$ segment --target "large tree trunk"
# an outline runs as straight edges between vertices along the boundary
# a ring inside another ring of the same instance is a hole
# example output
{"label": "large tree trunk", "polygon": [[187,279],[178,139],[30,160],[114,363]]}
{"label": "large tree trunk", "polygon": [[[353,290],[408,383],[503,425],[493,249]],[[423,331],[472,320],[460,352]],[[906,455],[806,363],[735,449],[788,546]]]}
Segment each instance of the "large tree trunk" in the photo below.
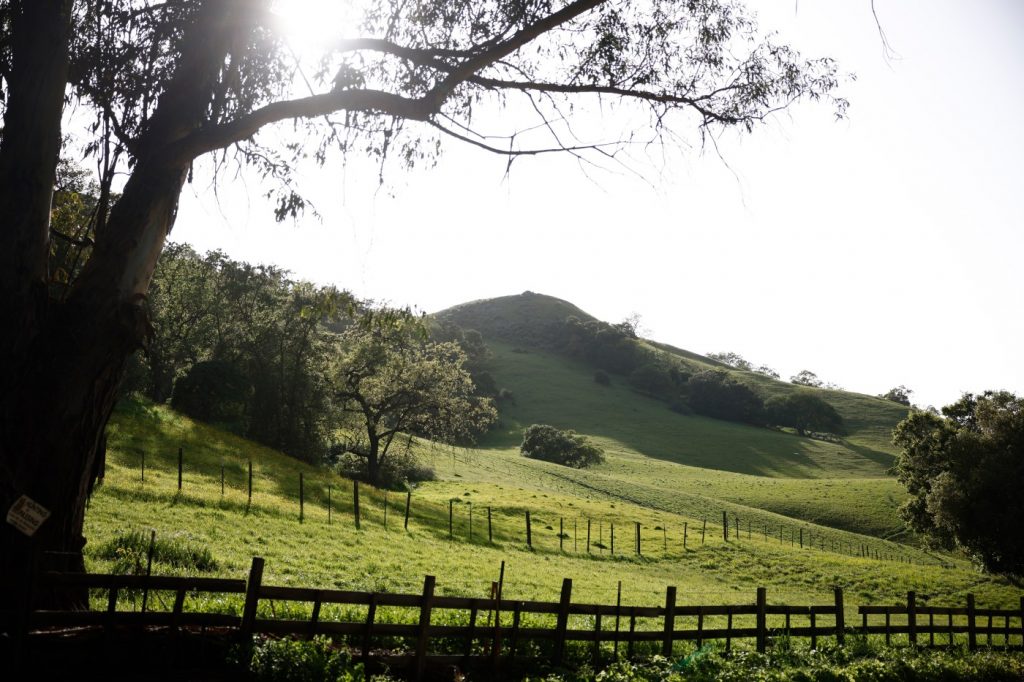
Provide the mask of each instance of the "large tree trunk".
{"label": "large tree trunk", "polygon": [[[203,124],[211,94],[231,41],[226,36],[247,27],[228,19],[245,8],[244,2],[205,2],[182,44],[183,57],[135,148],[133,172],[106,224],[97,230],[95,249],[64,303],[49,299],[46,289],[50,199],[60,145],[60,118],[67,75],[70,0],[25,0],[15,5],[11,31],[14,56],[0,157],[0,298],[3,324],[0,341],[0,512],[4,514],[24,494],[48,510],[50,515],[31,539],[4,522],[0,535],[0,610],[18,607],[27,591],[33,565],[40,557],[49,564],[56,557],[64,567],[82,568],[84,507],[102,465],[105,426],[112,410],[126,359],[148,338],[149,326],[144,304],[154,268],[175,215],[177,202],[191,159],[175,151],[177,142]],[[83,596],[39,594],[36,606],[69,605]]]}

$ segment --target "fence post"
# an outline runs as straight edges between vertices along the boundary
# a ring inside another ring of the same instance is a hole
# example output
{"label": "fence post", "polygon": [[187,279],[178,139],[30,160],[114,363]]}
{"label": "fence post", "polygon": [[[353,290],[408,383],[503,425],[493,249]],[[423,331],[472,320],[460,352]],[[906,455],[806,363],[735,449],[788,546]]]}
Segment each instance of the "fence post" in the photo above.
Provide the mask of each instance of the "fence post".
{"label": "fence post", "polygon": [[907,597],[908,625],[908,634],[910,645],[917,646],[916,597],[915,591],[908,591]]}
{"label": "fence post", "polygon": [[453,500],[449,498],[449,539],[451,540],[453,537]]}
{"label": "fence post", "polygon": [[243,635],[249,636],[253,635],[264,566],[264,559],[260,557],[253,557],[246,588],[246,594],[244,608],[240,628]]}
{"label": "fence post", "polygon": [[676,595],[676,586],[667,586],[666,595],[664,623],[664,634],[662,650],[662,655],[667,658],[671,657],[673,645],[673,637],[675,617]]}
{"label": "fence post", "polygon": [[701,545],[703,546],[705,542],[705,538],[706,524],[706,515],[703,519],[702,531],[701,538]]}
{"label": "fence post", "polygon": [[967,594],[967,601],[968,635],[968,644],[969,650],[974,650],[977,648],[977,644],[975,614],[975,596],[972,594]]}
{"label": "fence post", "polygon": [[572,579],[564,577],[563,581],[556,625],[555,644],[553,659],[553,664],[557,666],[561,664],[564,654],[565,642],[572,588]]}
{"label": "fence post", "polygon": [[249,459],[248,464],[248,490],[247,513],[251,507],[253,486],[253,474],[252,461],[253,460]]}
{"label": "fence post", "polygon": [[757,632],[756,639],[756,645],[758,653],[764,653],[766,649],[767,630],[766,621],[766,587],[757,587],[756,608],[756,628]]}
{"label": "fence post", "polygon": [[407,530],[409,521],[411,500],[411,490],[407,492],[407,498],[405,507],[404,522],[404,529]]}
{"label": "fence post", "polygon": [[179,446],[178,451],[178,472],[177,487],[179,494],[182,490],[183,459],[183,448]]}
{"label": "fence post", "polygon": [[559,548],[561,552],[563,550],[564,528],[564,522],[563,524],[564,519],[560,516],[559,523]]}
{"label": "fence post", "polygon": [[532,549],[532,537],[530,516],[530,512],[527,510],[525,513],[526,531],[526,535],[527,543],[528,547]]}
{"label": "fence post", "polygon": [[[151,534],[147,552],[147,560],[146,577],[149,578],[151,575],[155,546],[155,541],[156,533],[155,529],[151,529]],[[146,613],[149,589],[148,579],[143,591],[141,611]]]}
{"label": "fence post", "polygon": [[435,576],[425,575],[420,611],[415,658],[415,680],[422,680],[425,672],[428,637],[428,630],[430,622],[435,580]]}
{"label": "fence post", "polygon": [[636,541],[636,553],[638,556],[642,556],[641,547],[641,542],[640,523],[635,521]]}
{"label": "fence post", "polygon": [[491,543],[493,542],[492,527],[492,519],[491,508],[489,505],[487,508],[488,530],[488,542]]}
{"label": "fence post", "polygon": [[614,524],[610,522],[610,552],[611,556],[614,556]]}
{"label": "fence post", "polygon": [[331,523],[332,511],[332,500],[331,502],[332,494],[332,489],[331,484],[328,484],[327,493],[328,491],[328,502],[327,506],[328,518],[328,525],[332,524]]}
{"label": "fence post", "polygon": [[304,520],[304,476],[301,471],[299,474],[299,498],[300,508],[299,521],[301,524]]}
{"label": "fence post", "polygon": [[729,538],[729,526],[727,518],[727,512],[723,510],[722,514],[723,520],[723,537],[725,542],[728,542]]}
{"label": "fence post", "polygon": [[684,526],[683,547],[685,551],[687,548],[687,540],[688,522],[684,522]]}
{"label": "fence post", "polygon": [[803,547],[803,531],[802,527],[799,531],[799,543],[801,550]]}
{"label": "fence post", "polygon": [[587,523],[587,554],[591,553],[591,519],[588,518]]}
{"label": "fence post", "polygon": [[359,484],[358,480],[354,480],[353,483],[354,515],[355,527],[358,531],[360,528],[360,516],[359,493]]}
{"label": "fence post", "polygon": [[837,586],[834,591],[836,614],[836,636],[838,645],[843,645],[845,636],[845,624],[844,601],[843,592],[842,588]]}
{"label": "fence post", "polygon": [[614,656],[615,660],[618,660],[619,629],[621,610],[621,604],[622,582],[618,580],[615,620]]}

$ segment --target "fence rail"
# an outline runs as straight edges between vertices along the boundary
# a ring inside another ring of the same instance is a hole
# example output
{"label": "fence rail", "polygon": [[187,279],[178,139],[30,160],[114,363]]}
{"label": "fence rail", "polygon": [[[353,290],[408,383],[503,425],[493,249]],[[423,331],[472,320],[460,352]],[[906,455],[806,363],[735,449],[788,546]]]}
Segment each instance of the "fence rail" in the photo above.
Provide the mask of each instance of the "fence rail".
{"label": "fence rail", "polygon": [[[674,643],[723,640],[727,651],[739,640],[753,640],[757,651],[764,651],[774,636],[809,638],[815,648],[819,638],[834,638],[841,645],[848,631],[882,635],[889,644],[894,635],[906,635],[908,645],[947,646],[966,633],[968,646],[1024,650],[1024,596],[1018,609],[976,608],[973,595],[968,595],[966,607],[919,605],[915,592],[908,593],[906,604],[859,606],[860,627],[847,630],[842,588],[835,588],[833,603],[813,605],[768,604],[766,588],[759,588],[752,603],[721,605],[677,604],[675,587],[667,587],[664,606],[572,603],[572,579],[564,579],[559,602],[503,599],[500,582],[493,585],[490,597],[435,596],[435,578],[426,576],[421,594],[399,594],[263,585],[263,558],[255,557],[247,580],[217,578],[47,573],[40,578],[40,587],[50,590],[73,587],[107,591],[105,610],[67,611],[31,610],[23,614],[1,613],[0,630],[15,631],[19,623],[24,637],[42,636],[52,628],[99,627],[111,632],[127,628],[162,627],[175,629],[217,627],[235,631],[242,637],[258,633],[310,637],[317,635],[346,636],[358,652],[355,658],[404,668],[411,678],[421,679],[427,666],[454,664],[499,667],[520,659],[525,642],[537,642],[530,652],[545,651],[554,664],[562,662],[568,642],[591,643],[595,661],[600,662],[603,643],[613,643],[616,657],[621,643],[631,657],[636,643],[652,643],[663,655],[672,655]],[[202,594],[244,594],[242,614],[207,613],[184,610],[186,598]],[[312,605],[307,618],[268,618],[262,606],[282,602]],[[340,620],[321,617],[323,605],[365,606],[365,617]],[[146,610],[148,592],[173,592],[172,610]],[[124,591],[143,592],[142,611],[117,610]],[[406,609],[405,617],[381,621],[380,608]],[[379,644],[382,638],[404,639],[408,654],[395,655],[396,643]],[[460,618],[437,618],[451,624],[431,623],[439,612],[464,612]],[[431,652],[431,642],[444,641],[443,651]]]}

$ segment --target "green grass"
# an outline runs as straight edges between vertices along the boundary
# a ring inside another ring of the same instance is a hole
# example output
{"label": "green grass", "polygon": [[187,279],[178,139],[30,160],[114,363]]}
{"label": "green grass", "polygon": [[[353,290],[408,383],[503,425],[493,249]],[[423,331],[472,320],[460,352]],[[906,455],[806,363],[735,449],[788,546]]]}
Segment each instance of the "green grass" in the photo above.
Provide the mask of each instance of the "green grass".
{"label": "green grass", "polygon": [[[555,600],[563,577],[575,578],[573,600],[612,603],[621,580],[625,604],[660,604],[666,585],[678,586],[680,603],[750,603],[757,586],[768,586],[770,602],[829,603],[832,585],[845,585],[849,610],[859,603],[899,601],[910,588],[961,604],[968,592],[977,594],[979,605],[1005,606],[1018,603],[1018,592],[1005,582],[979,575],[961,562],[951,561],[948,569],[914,548],[803,523],[807,533],[835,534],[914,558],[915,565],[876,561],[754,537],[724,543],[714,515],[702,547],[697,530],[701,516],[673,509],[670,497],[660,506],[630,502],[610,492],[590,489],[566,474],[588,476],[588,472],[559,471],[555,465],[517,457],[502,449],[425,448],[421,456],[435,465],[443,480],[415,490],[409,531],[401,529],[402,495],[388,494],[388,527],[384,528],[384,492],[362,487],[362,530],[352,524],[352,484],[222,431],[192,421],[164,408],[130,402],[116,413],[110,425],[106,480],[92,498],[86,519],[87,563],[92,570],[109,570],[115,563],[100,550],[128,530],[156,530],[159,538],[185,537],[190,547],[210,549],[218,575],[244,577],[252,555],[265,556],[267,583],[372,590],[419,591],[424,574],[437,575],[439,593],[486,596],[503,560],[506,564],[506,595],[510,598]],[[607,546],[610,523],[616,525],[616,557],[595,548],[588,556],[582,536],[589,517],[594,540],[600,531]],[[531,510],[535,549],[526,549],[523,540],[523,511]],[[247,510],[245,484],[248,458],[255,465],[253,506]],[[305,474],[306,503],[303,523],[298,523],[298,472]],[[633,522],[643,524],[643,557],[632,554]],[[177,447],[185,452],[184,492],[177,493]],[[496,543],[486,542],[486,506],[492,507]],[[576,548],[570,539],[559,550],[559,518],[570,538],[576,521]],[[453,541],[448,538],[448,500],[454,500],[455,520]],[[327,524],[326,487],[332,485],[332,523]],[[474,510],[474,540],[467,538],[470,502]],[[197,569],[167,566],[163,573],[191,573]],[[220,496],[220,464],[226,470],[226,493]],[[688,549],[682,549],[682,524],[689,525]],[[146,481],[140,481],[141,453],[146,452]],[[792,529],[799,525],[775,514]],[[616,455],[606,467],[614,471]]]}

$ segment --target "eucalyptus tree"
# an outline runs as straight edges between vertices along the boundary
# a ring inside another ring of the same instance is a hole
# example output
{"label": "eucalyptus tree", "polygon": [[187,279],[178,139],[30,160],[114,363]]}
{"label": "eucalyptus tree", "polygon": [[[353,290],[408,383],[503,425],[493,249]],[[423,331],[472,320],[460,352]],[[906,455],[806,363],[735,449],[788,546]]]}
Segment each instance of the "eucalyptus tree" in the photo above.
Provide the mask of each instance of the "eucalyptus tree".
{"label": "eucalyptus tree", "polygon": [[[179,195],[196,159],[206,156],[223,165],[233,158],[282,183],[275,207],[279,216],[299,213],[305,204],[289,173],[292,151],[304,149],[323,160],[332,150],[414,163],[433,154],[441,137],[471,144],[510,157],[555,152],[614,162],[622,149],[681,143],[687,130],[701,136],[730,128],[751,131],[770,114],[805,99],[826,99],[842,114],[846,103],[835,96],[838,69],[830,59],[805,59],[792,47],[760,34],[749,12],[736,0],[368,0],[360,36],[338,40],[323,54],[316,72],[302,78],[277,26],[276,7],[288,12],[288,3],[257,0],[0,0],[0,83],[4,130],[0,155],[0,507],[6,511],[21,495],[30,497],[51,512],[32,540],[37,549],[75,553],[82,550],[84,509],[102,458],[102,436],[128,356],[150,338],[145,302],[155,265],[175,218]],[[93,122],[83,133],[82,146],[96,161],[100,192],[93,215],[95,242],[80,273],[60,299],[49,295],[49,217],[64,114],[70,102]],[[0,548],[0,609],[17,598],[32,544],[5,523]],[[573,112],[594,111],[599,101],[601,111],[632,111],[621,136],[573,139]],[[524,102],[497,121],[510,127],[501,133],[476,128],[482,111],[497,111],[517,100]],[[275,124],[280,135],[311,134],[277,146],[259,132]]]}

